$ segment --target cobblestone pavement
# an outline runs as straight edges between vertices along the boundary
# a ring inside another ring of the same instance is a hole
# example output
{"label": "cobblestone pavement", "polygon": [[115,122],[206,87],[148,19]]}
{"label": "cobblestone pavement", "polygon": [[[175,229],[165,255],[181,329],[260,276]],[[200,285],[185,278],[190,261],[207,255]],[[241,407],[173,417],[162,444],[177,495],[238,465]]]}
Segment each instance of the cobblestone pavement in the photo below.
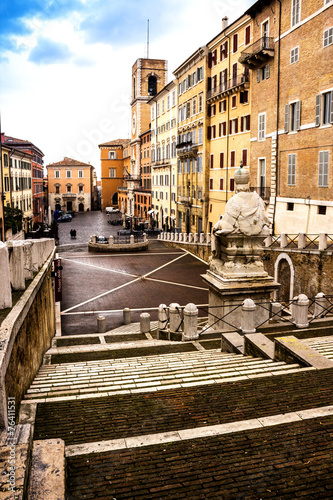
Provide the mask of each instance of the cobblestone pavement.
{"label": "cobblestone pavement", "polygon": [[[157,308],[162,303],[168,305],[175,302],[183,306],[190,302],[205,306],[208,302],[208,291],[199,275],[206,273],[207,264],[184,251],[164,246],[161,242],[155,239],[150,239],[149,250],[145,252],[120,254],[108,254],[80,252],[60,252],[63,268],[63,298],[61,306],[62,314],[62,331],[64,335],[92,333],[96,332],[97,316],[101,314],[106,317],[107,330],[118,327],[122,324],[122,311],[126,306],[132,309],[132,321],[139,321],[140,314],[145,311],[150,312],[152,321],[157,319]],[[64,245],[72,243],[69,233],[70,229],[77,229],[77,244],[87,242],[91,234],[107,236],[117,233],[121,227],[108,224],[106,214],[99,212],[78,213],[71,223],[59,224],[60,245]],[[206,311],[202,310],[201,315],[207,315]]]}
{"label": "cobblestone pavement", "polygon": [[[82,212],[76,213],[74,217],[70,223],[67,222],[59,223],[59,244],[62,245],[73,243],[79,244],[80,243],[88,243],[89,239],[92,234],[96,234],[98,236],[105,236],[116,235],[119,230],[124,228],[120,225],[112,225],[108,223],[108,219],[113,220],[119,219],[122,216],[115,214],[109,216],[104,212],[96,211],[94,212]],[[70,236],[70,230],[74,228],[77,232],[76,240],[72,240]]]}

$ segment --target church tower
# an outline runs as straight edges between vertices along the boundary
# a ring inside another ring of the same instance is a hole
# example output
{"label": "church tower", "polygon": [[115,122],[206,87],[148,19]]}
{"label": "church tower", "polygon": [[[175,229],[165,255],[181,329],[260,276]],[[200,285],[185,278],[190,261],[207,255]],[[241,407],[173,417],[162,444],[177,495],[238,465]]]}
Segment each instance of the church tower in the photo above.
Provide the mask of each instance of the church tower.
{"label": "church tower", "polygon": [[140,134],[150,129],[151,120],[149,100],[167,85],[167,75],[168,69],[166,60],[152,59],[140,59],[136,60],[132,68],[132,90],[131,113],[131,171],[127,182],[128,194],[128,210],[131,215],[134,215],[134,197],[133,190],[139,185],[140,177]]}

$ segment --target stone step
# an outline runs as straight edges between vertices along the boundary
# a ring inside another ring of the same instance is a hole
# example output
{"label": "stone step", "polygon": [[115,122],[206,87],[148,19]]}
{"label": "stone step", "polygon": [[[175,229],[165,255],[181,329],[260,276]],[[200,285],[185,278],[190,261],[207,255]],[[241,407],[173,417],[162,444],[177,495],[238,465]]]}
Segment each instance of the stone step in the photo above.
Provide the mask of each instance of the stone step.
{"label": "stone step", "polygon": [[66,397],[87,396],[91,394],[109,394],[121,391],[162,390],[172,387],[185,387],[190,384],[219,383],[240,377],[247,377],[278,373],[283,371],[299,369],[299,365],[295,363],[288,365],[282,361],[278,362],[234,354],[225,354],[215,351],[195,351],[197,352],[160,356],[149,356],[115,362],[111,360],[102,362],[90,361],[92,362],[58,365],[48,365],[42,367],[26,394],[26,400],[37,400],[55,397]]}

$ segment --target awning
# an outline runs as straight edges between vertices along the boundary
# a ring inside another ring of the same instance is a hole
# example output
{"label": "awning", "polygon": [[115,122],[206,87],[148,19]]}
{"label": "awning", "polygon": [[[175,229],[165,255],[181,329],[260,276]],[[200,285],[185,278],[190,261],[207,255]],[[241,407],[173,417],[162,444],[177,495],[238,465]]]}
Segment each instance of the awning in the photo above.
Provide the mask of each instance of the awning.
{"label": "awning", "polygon": [[153,209],[150,210],[146,213],[149,214],[149,215],[155,212],[155,210]]}

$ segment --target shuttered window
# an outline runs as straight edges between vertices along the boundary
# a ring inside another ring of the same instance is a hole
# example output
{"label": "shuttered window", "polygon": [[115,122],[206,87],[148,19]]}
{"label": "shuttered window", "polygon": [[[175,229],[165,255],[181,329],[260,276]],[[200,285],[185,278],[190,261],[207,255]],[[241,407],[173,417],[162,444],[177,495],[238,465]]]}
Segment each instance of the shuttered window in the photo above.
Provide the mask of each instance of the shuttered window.
{"label": "shuttered window", "polygon": [[220,155],[220,168],[224,168],[224,152],[221,152]]}
{"label": "shuttered window", "polygon": [[291,186],[295,186],[296,182],[296,154],[289,154],[288,157],[288,185]]}
{"label": "shuttered window", "polygon": [[261,141],[265,140],[265,113],[261,113],[263,114],[259,114],[258,119],[258,140]]}
{"label": "shuttered window", "polygon": [[328,187],[329,164],[329,151],[320,151],[319,154],[319,177],[318,186],[321,187]]}

